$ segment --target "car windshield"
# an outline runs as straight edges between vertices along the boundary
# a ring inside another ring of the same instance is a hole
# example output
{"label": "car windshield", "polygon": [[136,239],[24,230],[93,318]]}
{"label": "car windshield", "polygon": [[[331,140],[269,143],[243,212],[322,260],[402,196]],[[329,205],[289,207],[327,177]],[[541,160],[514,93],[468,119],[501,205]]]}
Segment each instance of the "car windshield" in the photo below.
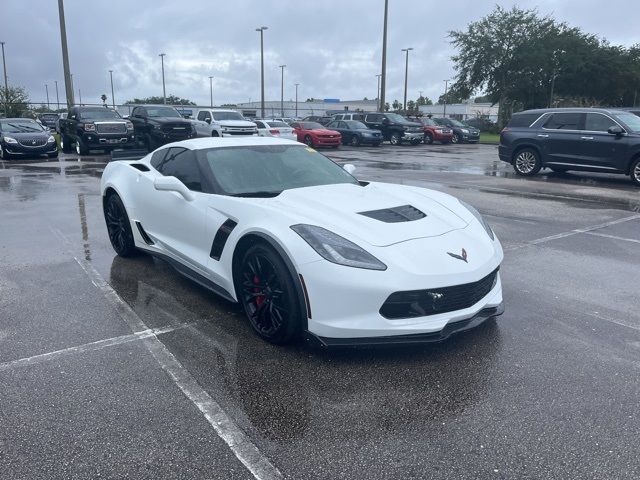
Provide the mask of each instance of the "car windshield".
{"label": "car windshield", "polygon": [[179,118],[183,118],[178,111],[171,107],[166,107],[160,106],[158,107],[146,107],[148,117],[162,117]]}
{"label": "car windshield", "polygon": [[453,119],[449,119],[449,122],[453,125],[457,127],[468,127],[465,124],[457,120]]}
{"label": "car windshield", "polygon": [[323,155],[308,147],[297,145],[261,145],[257,146],[246,146],[215,148],[201,150],[197,153],[204,158],[204,164],[208,165],[214,180],[222,194],[237,196],[274,196],[287,189],[334,184],[358,184],[357,180],[338,165]]}
{"label": "car windshield", "polygon": [[309,130],[323,129],[326,128],[322,125],[316,122],[300,122],[300,126],[304,129]]}
{"label": "car windshield", "polygon": [[121,116],[117,112],[104,108],[104,109],[86,110],[80,111],[80,118],[84,120],[104,120],[121,119]]}
{"label": "car windshield", "polygon": [[43,127],[34,121],[27,120],[23,121],[17,120],[13,120],[11,121],[4,121],[0,122],[0,128],[3,133],[20,133],[39,132],[43,132]]}
{"label": "car windshield", "polygon": [[438,123],[434,120],[430,118],[426,118],[421,120],[423,125],[428,126],[438,126]]}
{"label": "car windshield", "polygon": [[349,127],[351,129],[367,129],[367,126],[361,122],[352,120],[348,121],[345,121],[345,122]]}
{"label": "car windshield", "polygon": [[398,114],[390,113],[386,114],[386,115],[389,120],[395,123],[410,123],[409,120]]}
{"label": "car windshield", "polygon": [[236,112],[212,112],[212,117],[213,115],[214,120],[220,121],[229,120],[245,120],[244,118],[240,113]]}
{"label": "car windshield", "polygon": [[623,123],[634,133],[640,133],[640,118],[634,114],[625,112],[623,113],[614,114],[614,117],[619,120]]}

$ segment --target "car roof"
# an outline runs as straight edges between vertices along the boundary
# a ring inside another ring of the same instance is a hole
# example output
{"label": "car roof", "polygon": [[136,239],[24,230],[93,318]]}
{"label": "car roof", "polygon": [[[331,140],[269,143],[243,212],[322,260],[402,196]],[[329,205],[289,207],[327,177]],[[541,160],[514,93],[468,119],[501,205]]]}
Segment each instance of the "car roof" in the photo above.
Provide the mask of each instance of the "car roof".
{"label": "car roof", "polygon": [[183,147],[192,150],[196,150],[225,147],[250,146],[277,145],[303,145],[298,142],[290,140],[268,137],[244,137],[240,138],[226,137],[203,137],[167,144],[166,147]]}
{"label": "car roof", "polygon": [[512,115],[527,114],[537,114],[541,115],[545,113],[586,113],[590,112],[603,113],[610,113],[623,110],[619,108],[610,108],[588,107],[564,107],[562,108],[555,108],[533,109],[515,113]]}
{"label": "car roof", "polygon": [[0,121],[26,121],[35,122],[35,120],[31,118],[23,117],[15,117],[11,118],[0,118]]}

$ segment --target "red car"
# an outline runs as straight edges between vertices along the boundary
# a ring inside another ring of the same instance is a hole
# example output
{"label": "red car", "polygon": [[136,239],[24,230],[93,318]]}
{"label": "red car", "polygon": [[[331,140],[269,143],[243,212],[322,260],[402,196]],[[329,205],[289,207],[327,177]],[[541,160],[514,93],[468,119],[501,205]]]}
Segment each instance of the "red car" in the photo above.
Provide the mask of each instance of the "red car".
{"label": "red car", "polygon": [[338,148],[342,142],[342,137],[340,133],[336,131],[327,129],[321,124],[314,122],[300,121],[302,122],[294,122],[290,125],[294,128],[293,132],[297,134],[297,140],[306,144],[312,147],[329,147]]}
{"label": "red car", "polygon": [[424,144],[432,144],[435,140],[443,144],[447,144],[452,142],[453,134],[453,130],[445,126],[438,125],[432,118],[417,118],[416,121],[422,124],[424,128]]}

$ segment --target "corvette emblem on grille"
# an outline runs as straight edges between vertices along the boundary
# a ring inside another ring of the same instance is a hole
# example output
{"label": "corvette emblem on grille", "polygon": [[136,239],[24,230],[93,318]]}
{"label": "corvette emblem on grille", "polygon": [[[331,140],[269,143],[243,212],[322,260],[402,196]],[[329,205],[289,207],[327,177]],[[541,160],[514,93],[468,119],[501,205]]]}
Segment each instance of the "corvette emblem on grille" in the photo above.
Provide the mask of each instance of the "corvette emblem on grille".
{"label": "corvette emblem on grille", "polygon": [[463,248],[460,255],[454,253],[448,252],[447,253],[448,255],[452,257],[463,261],[466,263],[468,263],[467,258],[467,253],[465,249]]}

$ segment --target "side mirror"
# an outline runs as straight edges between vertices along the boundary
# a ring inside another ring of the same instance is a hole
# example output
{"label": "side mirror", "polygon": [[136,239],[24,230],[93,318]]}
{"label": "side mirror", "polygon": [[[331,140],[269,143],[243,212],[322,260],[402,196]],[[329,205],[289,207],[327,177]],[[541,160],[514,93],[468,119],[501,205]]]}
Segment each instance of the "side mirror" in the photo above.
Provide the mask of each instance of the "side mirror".
{"label": "side mirror", "polygon": [[356,167],[352,164],[345,164],[343,167],[344,170],[348,173],[352,175],[356,169]]}
{"label": "side mirror", "polygon": [[608,133],[613,135],[620,136],[626,132],[619,126],[612,126],[608,129]]}
{"label": "side mirror", "polygon": [[205,122],[209,124],[211,124],[211,118],[205,118]]}
{"label": "side mirror", "polygon": [[384,125],[388,125],[390,123],[389,119],[385,117],[385,118],[382,119],[382,124]]}
{"label": "side mirror", "polygon": [[193,193],[177,178],[173,176],[163,176],[161,177],[156,177],[154,180],[154,188],[159,191],[170,191],[175,192],[181,194],[184,199],[188,201],[193,201],[194,197]]}

